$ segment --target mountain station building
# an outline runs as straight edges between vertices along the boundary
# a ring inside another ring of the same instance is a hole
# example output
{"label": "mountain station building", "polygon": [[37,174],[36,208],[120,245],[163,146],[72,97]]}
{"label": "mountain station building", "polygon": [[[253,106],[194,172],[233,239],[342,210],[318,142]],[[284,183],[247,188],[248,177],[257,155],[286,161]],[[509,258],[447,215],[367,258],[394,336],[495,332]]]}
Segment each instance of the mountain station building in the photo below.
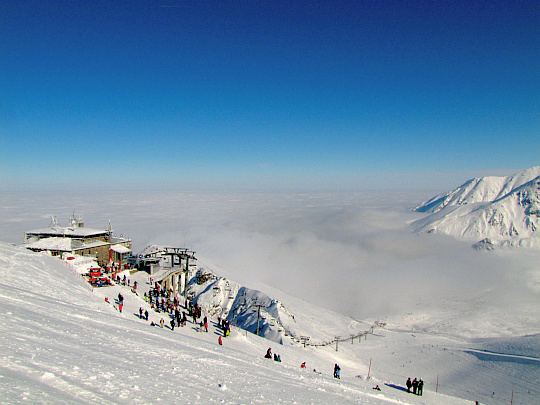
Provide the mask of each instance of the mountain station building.
{"label": "mountain station building", "polygon": [[82,256],[90,256],[95,257],[98,263],[104,267],[113,267],[120,268],[127,263],[127,259],[131,252],[132,244],[130,239],[124,238],[121,234],[119,238],[113,233],[110,222],[106,229],[94,229],[85,227],[82,218],[78,218],[73,215],[69,221],[69,226],[65,227],[60,226],[54,216],[48,228],[39,229],[25,232],[24,244],[27,249],[34,251],[46,251],[55,256],[59,256],[66,252]]}

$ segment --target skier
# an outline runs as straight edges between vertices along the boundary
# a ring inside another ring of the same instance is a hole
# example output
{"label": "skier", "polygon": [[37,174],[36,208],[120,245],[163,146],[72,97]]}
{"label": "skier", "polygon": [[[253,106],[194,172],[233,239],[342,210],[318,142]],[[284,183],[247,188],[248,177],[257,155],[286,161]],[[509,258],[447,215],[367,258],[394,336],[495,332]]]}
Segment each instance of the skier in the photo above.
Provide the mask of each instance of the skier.
{"label": "skier", "polygon": [[271,348],[268,348],[266,355],[264,357],[268,359],[272,359],[272,355]]}
{"label": "skier", "polygon": [[340,379],[340,366],[337,364],[335,364],[334,371],[334,378]]}
{"label": "skier", "polygon": [[219,345],[222,345],[222,339],[220,334],[218,337],[218,341]]}
{"label": "skier", "polygon": [[410,393],[410,390],[412,386],[412,383],[410,377],[409,377],[406,382],[407,392]]}
{"label": "skier", "polygon": [[160,320],[160,325],[162,329],[164,324],[164,320],[162,317]]}
{"label": "skier", "polygon": [[171,319],[170,323],[172,331],[174,331],[175,323],[174,319]]}
{"label": "skier", "polygon": [[146,309],[144,314],[145,316],[145,320],[148,321],[148,315],[149,315],[147,310]]}
{"label": "skier", "polygon": [[300,367],[302,368],[306,368],[306,362],[303,362]]}
{"label": "skier", "polygon": [[423,387],[424,383],[422,379],[421,378],[418,382],[417,395],[422,396],[423,392]]}
{"label": "skier", "polygon": [[139,309],[139,318],[142,319],[142,317],[143,311],[141,307]]}
{"label": "skier", "polygon": [[208,332],[208,321],[206,315],[204,318],[204,323],[205,331]]}

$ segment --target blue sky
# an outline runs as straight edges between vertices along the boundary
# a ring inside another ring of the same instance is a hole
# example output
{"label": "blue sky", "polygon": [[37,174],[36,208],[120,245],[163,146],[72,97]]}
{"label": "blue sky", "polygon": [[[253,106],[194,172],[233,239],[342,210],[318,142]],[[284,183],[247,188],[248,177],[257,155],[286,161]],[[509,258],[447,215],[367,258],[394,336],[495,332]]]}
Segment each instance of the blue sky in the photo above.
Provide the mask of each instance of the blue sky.
{"label": "blue sky", "polygon": [[2,1],[0,8],[0,71],[1,105],[0,189],[81,187],[97,189],[118,188],[331,188],[456,186],[472,176],[509,173],[540,164],[540,1],[228,1],[132,0],[128,1]]}

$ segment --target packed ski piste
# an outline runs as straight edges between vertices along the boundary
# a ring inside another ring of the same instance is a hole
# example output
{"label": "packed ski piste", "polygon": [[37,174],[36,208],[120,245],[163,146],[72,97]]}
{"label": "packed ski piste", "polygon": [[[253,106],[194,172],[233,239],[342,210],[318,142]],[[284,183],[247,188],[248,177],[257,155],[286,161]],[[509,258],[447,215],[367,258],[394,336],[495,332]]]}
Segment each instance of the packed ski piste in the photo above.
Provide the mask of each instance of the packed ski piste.
{"label": "packed ski piste", "polygon": [[540,340],[538,335],[492,341],[469,340],[450,335],[402,328],[398,322],[371,319],[355,320],[297,299],[271,287],[250,288],[219,276],[200,258],[183,288],[167,289],[159,280],[159,275],[130,269],[111,275],[111,283],[94,288],[85,276],[86,270],[77,268],[70,261],[0,243],[0,314],[1,318],[0,351],[0,402],[7,404],[25,403],[142,404],[158,403],[177,404],[383,404],[387,403],[408,404],[530,404],[539,403]]}

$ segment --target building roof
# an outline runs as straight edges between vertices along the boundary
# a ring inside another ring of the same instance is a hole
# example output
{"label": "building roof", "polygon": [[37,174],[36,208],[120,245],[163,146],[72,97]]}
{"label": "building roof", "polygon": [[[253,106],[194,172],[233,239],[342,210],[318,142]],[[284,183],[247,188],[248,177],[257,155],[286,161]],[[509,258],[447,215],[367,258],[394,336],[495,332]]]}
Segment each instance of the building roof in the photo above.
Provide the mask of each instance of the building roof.
{"label": "building roof", "polygon": [[111,232],[105,229],[96,229],[81,227],[51,227],[47,228],[44,228],[25,232],[28,235],[37,235],[51,237],[57,237],[80,238],[86,238],[96,236],[102,236],[107,235]]}
{"label": "building roof", "polygon": [[73,250],[72,243],[73,240],[71,238],[49,237],[25,244],[26,249],[39,250],[45,250],[60,251],[69,252]]}
{"label": "building roof", "polygon": [[122,254],[131,252],[132,251],[128,248],[122,245],[112,245],[110,249],[118,253],[120,253]]}
{"label": "building roof", "polygon": [[96,248],[100,246],[109,245],[111,243],[95,240],[88,242],[84,242],[80,240],[67,237],[48,237],[26,243],[24,244],[25,248],[33,250],[47,250],[68,252],[86,249]]}

